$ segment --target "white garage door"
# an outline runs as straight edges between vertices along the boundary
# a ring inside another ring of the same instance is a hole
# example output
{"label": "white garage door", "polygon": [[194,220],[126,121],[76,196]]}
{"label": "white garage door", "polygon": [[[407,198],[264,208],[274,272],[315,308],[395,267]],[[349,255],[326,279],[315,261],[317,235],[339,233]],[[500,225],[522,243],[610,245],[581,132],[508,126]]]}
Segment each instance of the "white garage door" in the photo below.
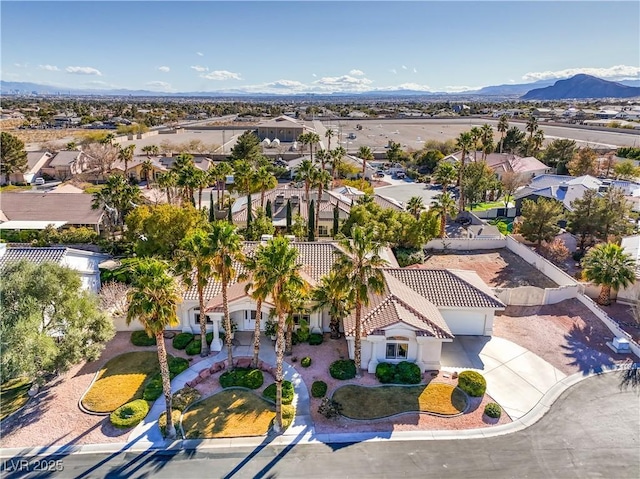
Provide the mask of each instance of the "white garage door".
{"label": "white garage door", "polygon": [[484,335],[485,319],[485,314],[481,313],[454,311],[442,311],[443,318],[444,318],[451,331],[455,335]]}

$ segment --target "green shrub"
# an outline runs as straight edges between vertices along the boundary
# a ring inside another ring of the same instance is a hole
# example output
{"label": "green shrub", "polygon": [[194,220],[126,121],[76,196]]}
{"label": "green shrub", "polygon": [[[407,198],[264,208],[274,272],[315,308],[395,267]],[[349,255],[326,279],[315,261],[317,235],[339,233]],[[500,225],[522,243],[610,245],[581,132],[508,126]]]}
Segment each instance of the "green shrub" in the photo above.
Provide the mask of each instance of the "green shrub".
{"label": "green shrub", "polygon": [[200,354],[201,350],[201,342],[198,338],[198,340],[194,340],[189,343],[186,347],[185,350],[186,354],[191,356],[198,355]]}
{"label": "green shrub", "polygon": [[323,397],[326,393],[328,388],[327,384],[323,381],[314,381],[311,388],[311,393],[312,397],[317,398]]}
{"label": "green shrub", "polygon": [[[172,415],[173,423],[177,433],[177,437],[181,437],[180,429],[178,426],[181,416],[182,412],[174,407],[172,410]],[[166,411],[159,416],[158,425],[164,438],[166,435]]]}
{"label": "green shrub", "polygon": [[376,376],[381,383],[412,384],[418,384],[421,380],[421,372],[419,367],[414,363],[403,361],[397,364],[387,363],[379,363],[376,368]]}
{"label": "green shrub", "polygon": [[175,349],[182,350],[186,348],[194,339],[194,335],[192,333],[184,332],[176,335],[173,339],[172,345]]}
{"label": "green shrub", "polygon": [[309,344],[312,345],[318,345],[322,344],[323,340],[323,335],[319,333],[313,333],[309,335]]}
{"label": "green shrub", "polygon": [[[213,332],[210,332],[206,334],[206,338],[207,344],[209,344],[210,345],[213,340]],[[224,345],[225,340],[225,336],[224,332],[220,331],[219,332],[219,338],[222,342]]]}
{"label": "green shrub", "polygon": [[300,363],[302,367],[307,368],[311,366],[312,361],[310,357],[303,357]]}
{"label": "green shrub", "polygon": [[234,387],[244,387],[250,389],[258,389],[264,384],[263,372],[257,369],[236,368],[222,374],[219,379],[220,383],[223,388]]}
{"label": "green shrub", "polygon": [[345,380],[354,378],[356,375],[356,366],[354,360],[337,360],[330,365],[329,370],[330,374],[334,379]]}
{"label": "green shrub", "polygon": [[149,337],[145,330],[140,330],[138,331],[133,331],[131,335],[131,341],[133,345],[140,346],[149,346],[156,345],[156,340],[155,336]]}
{"label": "green shrub", "polygon": [[168,367],[172,378],[178,375],[183,372],[189,368],[189,362],[187,359],[183,358],[170,356],[168,359]]}
{"label": "green shrub", "polygon": [[395,370],[395,365],[388,363],[379,363],[376,367],[375,375],[378,380],[382,383],[390,383],[394,382]]}
{"label": "green shrub", "polygon": [[486,381],[484,377],[477,372],[468,370],[460,373],[458,377],[458,387],[470,396],[475,397],[480,397],[484,395],[486,390]]}
{"label": "green shrub", "polygon": [[195,402],[199,400],[201,396],[200,392],[196,389],[188,386],[185,386],[174,394],[172,398],[172,406],[174,410],[183,411],[190,405]]}
{"label": "green shrub", "polygon": [[492,403],[488,403],[485,407],[484,413],[489,417],[494,418],[500,418],[501,414],[501,408],[497,403],[491,402]]}
{"label": "green shrub", "polygon": [[148,402],[142,399],[138,399],[125,404],[121,406],[111,413],[110,418],[111,425],[121,429],[127,429],[135,426],[142,421],[149,411],[149,407]]}
{"label": "green shrub", "polygon": [[153,402],[157,399],[163,394],[163,390],[162,377],[160,373],[158,373],[151,378],[147,383],[143,391],[143,399]]}
{"label": "green shrub", "polygon": [[[288,405],[292,403],[294,396],[294,388],[291,382],[284,380],[282,384],[282,404]],[[271,401],[275,402],[276,398],[276,384],[274,383],[265,388],[263,395],[264,397],[271,400]]]}

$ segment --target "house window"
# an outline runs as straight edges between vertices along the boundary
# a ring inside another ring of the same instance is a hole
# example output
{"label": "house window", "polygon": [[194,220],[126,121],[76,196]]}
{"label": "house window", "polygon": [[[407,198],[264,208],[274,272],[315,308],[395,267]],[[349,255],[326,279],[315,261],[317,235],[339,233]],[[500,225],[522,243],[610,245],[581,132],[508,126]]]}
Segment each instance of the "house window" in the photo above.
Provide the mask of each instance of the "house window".
{"label": "house window", "polygon": [[253,320],[255,321],[257,317],[257,311],[255,310],[248,311],[250,310],[245,310],[245,319],[248,320]]}
{"label": "house window", "polygon": [[293,317],[294,322],[295,326],[300,324],[300,320],[304,320],[308,325],[310,322],[310,315],[308,314],[294,314]]}
{"label": "house window", "polygon": [[[200,320],[200,312],[199,314],[200,309],[199,308],[195,308],[194,311],[194,322],[195,324],[199,324]],[[213,324],[213,320],[207,315],[206,316],[206,323],[209,324]]]}
{"label": "house window", "polygon": [[329,227],[320,225],[319,228],[319,236],[328,236],[328,228]]}
{"label": "house window", "polygon": [[386,359],[406,359],[408,354],[408,346],[409,348],[408,338],[400,337],[391,337],[387,339],[386,348]]}

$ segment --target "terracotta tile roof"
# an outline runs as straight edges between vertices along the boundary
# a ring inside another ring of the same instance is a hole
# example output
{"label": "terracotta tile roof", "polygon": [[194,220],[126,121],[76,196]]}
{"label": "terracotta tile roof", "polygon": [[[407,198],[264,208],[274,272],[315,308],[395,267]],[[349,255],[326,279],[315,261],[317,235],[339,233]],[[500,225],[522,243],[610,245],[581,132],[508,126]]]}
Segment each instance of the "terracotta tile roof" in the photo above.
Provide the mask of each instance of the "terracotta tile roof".
{"label": "terracotta tile roof", "polygon": [[85,193],[74,194],[31,192],[10,192],[2,193],[1,200],[2,211],[8,219],[24,221],[65,221],[70,225],[100,225],[103,214],[103,209],[92,209],[93,196]]}
{"label": "terracotta tile roof", "polygon": [[4,255],[0,256],[0,269],[4,267],[5,265],[22,260],[26,260],[33,263],[40,264],[46,262],[60,263],[66,254],[68,249],[64,247],[7,247]]}
{"label": "terracotta tile roof", "polygon": [[415,269],[389,268],[384,271],[396,278],[438,307],[487,308],[505,308],[504,304],[495,297],[491,291],[482,281],[475,272],[467,271],[436,269]]}

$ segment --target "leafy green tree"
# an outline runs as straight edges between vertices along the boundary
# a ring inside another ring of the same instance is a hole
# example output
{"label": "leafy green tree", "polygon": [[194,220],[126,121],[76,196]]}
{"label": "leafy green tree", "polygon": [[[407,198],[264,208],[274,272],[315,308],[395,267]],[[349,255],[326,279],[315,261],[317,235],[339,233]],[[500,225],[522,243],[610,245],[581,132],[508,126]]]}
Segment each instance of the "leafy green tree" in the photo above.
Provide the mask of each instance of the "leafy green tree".
{"label": "leafy green tree", "polygon": [[618,289],[626,287],[632,284],[635,280],[635,262],[631,256],[625,253],[624,249],[618,245],[611,243],[604,243],[591,248],[581,262],[586,279],[593,282],[597,285],[601,285],[601,292],[596,301],[602,305],[609,305],[611,288]]}
{"label": "leafy green tree", "polygon": [[443,193],[437,195],[432,203],[431,210],[437,213],[439,220],[439,237],[444,239],[446,231],[446,225],[447,217],[449,216],[453,217],[457,212],[455,200],[450,193],[445,190]]}
{"label": "leafy green tree", "polygon": [[525,142],[526,133],[520,130],[517,126],[513,126],[507,130],[506,134],[503,139],[501,143],[501,149],[505,152],[510,153],[514,153],[521,150]]}
{"label": "leafy green tree", "polygon": [[174,438],[176,433],[172,418],[172,397],[169,370],[164,335],[165,328],[176,327],[179,323],[177,312],[177,306],[182,300],[178,283],[170,273],[167,264],[157,259],[147,258],[138,263],[134,276],[134,282],[128,296],[129,304],[127,319],[127,325],[137,319],[142,325],[147,334],[156,338],[157,351],[161,374],[166,411],[166,434],[169,439]]}
{"label": "leafy green tree", "polygon": [[116,229],[124,224],[124,220],[127,214],[135,208],[142,200],[142,196],[138,187],[130,184],[123,176],[115,175],[108,178],[107,182],[103,188],[93,194],[92,209],[103,209],[108,217],[111,228],[114,233]]}
{"label": "leafy green tree", "polygon": [[255,216],[251,223],[251,229],[247,233],[247,238],[253,241],[257,241],[261,239],[262,235],[267,235],[275,233],[275,227],[271,218],[268,217],[265,210],[262,208],[258,207],[255,212]]}
{"label": "leafy green tree", "polygon": [[556,236],[560,229],[557,224],[563,215],[563,207],[561,203],[552,199],[539,198],[537,202],[531,200],[525,199],[522,204],[522,224],[520,228],[520,232],[523,237],[529,241],[536,242],[539,247],[543,241],[549,242]]}
{"label": "leafy green tree", "polygon": [[636,167],[633,161],[627,160],[615,164],[614,168],[614,172],[617,179],[632,180],[640,176],[640,168]]}
{"label": "leafy green tree", "polygon": [[455,183],[458,177],[458,173],[456,165],[445,161],[446,162],[440,162],[434,171],[434,179],[436,183],[442,185],[443,191],[446,191],[448,186]]}
{"label": "leafy green tree", "polygon": [[578,244],[580,251],[584,252],[587,246],[594,244],[600,225],[603,201],[596,190],[586,190],[581,197],[574,200],[571,204],[573,210],[567,214],[567,230],[579,238]]}
{"label": "leafy green tree", "polygon": [[598,238],[604,241],[610,241],[611,236],[618,238],[631,234],[633,229],[633,225],[631,221],[631,205],[625,196],[624,191],[620,188],[609,188],[601,199],[598,223],[599,228],[596,234]]}
{"label": "leafy green tree", "polygon": [[460,190],[465,197],[472,209],[475,204],[480,202],[485,198],[487,190],[491,189],[496,179],[495,173],[488,166],[485,162],[473,162],[466,165]]}
{"label": "leafy green tree", "polygon": [[386,157],[388,162],[395,163],[399,162],[402,160],[404,153],[401,148],[401,144],[392,141],[388,146],[386,153]]}
{"label": "leafy green tree", "polygon": [[574,140],[566,139],[554,139],[545,149],[543,157],[545,164],[555,167],[557,174],[565,174],[568,172],[566,166],[572,159],[576,151],[576,143]]}
{"label": "leafy green tree", "polygon": [[0,324],[0,343],[2,350],[0,357],[0,370],[3,381],[24,376],[43,384],[47,375],[67,372],[71,366],[81,362],[98,360],[105,343],[115,335],[112,320],[100,309],[97,296],[81,289],[81,280],[78,272],[54,263],[35,264],[24,260],[3,265],[0,287],[0,304],[2,311],[2,320]]}
{"label": "leafy green tree", "polygon": [[28,167],[27,158],[27,154],[23,142],[15,136],[4,131],[1,133],[0,144],[0,172],[5,175],[5,180],[7,184],[11,185],[10,176],[11,174],[20,172],[21,173],[26,171]]}
{"label": "leafy green tree", "polygon": [[416,152],[414,156],[415,161],[418,166],[425,168],[427,172],[432,173],[437,167],[442,159],[445,155],[438,150],[421,150],[423,151]]}
{"label": "leafy green tree", "polygon": [[231,160],[234,161],[243,160],[251,162],[256,162],[258,158],[262,155],[262,152],[259,139],[253,131],[248,130],[239,136],[234,146],[231,150]]}
{"label": "leafy green tree", "polygon": [[291,227],[291,232],[299,241],[307,237],[308,233],[308,228],[307,223],[304,219],[300,214],[296,214],[293,218],[293,223]]}
{"label": "leafy green tree", "polygon": [[597,155],[595,151],[588,147],[584,147],[577,150],[568,165],[568,170],[572,176],[593,175],[597,175]]}
{"label": "leafy green tree", "polygon": [[362,307],[369,305],[369,293],[380,294],[384,291],[384,279],[381,268],[388,263],[379,255],[382,245],[374,239],[374,232],[356,225],[351,232],[352,239],[345,238],[339,242],[342,251],[334,266],[342,284],[342,288],[348,292],[349,297],[352,297],[355,310],[354,357],[356,368],[356,377],[360,377],[362,368],[361,353],[362,319]]}

